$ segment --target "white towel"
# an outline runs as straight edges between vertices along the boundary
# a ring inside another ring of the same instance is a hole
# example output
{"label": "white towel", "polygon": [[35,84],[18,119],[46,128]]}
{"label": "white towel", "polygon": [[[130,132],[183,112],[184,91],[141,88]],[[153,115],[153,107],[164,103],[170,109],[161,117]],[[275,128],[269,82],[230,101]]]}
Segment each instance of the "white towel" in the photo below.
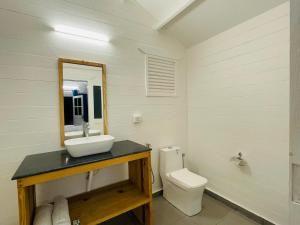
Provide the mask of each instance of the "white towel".
{"label": "white towel", "polygon": [[52,219],[53,225],[71,225],[70,216],[69,217],[68,201],[64,197],[60,196],[54,199],[54,206],[52,215]]}
{"label": "white towel", "polygon": [[52,225],[52,217],[51,219],[53,209],[53,205],[49,204],[45,205],[43,205],[36,208],[35,216],[34,220],[33,225]]}

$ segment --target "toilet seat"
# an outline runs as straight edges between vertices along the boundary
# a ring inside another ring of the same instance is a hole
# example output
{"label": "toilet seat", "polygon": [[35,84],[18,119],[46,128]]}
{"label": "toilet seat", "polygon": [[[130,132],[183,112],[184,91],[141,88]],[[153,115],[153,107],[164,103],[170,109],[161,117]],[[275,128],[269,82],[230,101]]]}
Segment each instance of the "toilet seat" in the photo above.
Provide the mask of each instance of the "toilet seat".
{"label": "toilet seat", "polygon": [[207,183],[207,179],[196,174],[190,171],[186,168],[182,168],[184,169],[177,170],[167,174],[167,179],[171,182],[185,190],[198,189],[196,188],[202,187]]}

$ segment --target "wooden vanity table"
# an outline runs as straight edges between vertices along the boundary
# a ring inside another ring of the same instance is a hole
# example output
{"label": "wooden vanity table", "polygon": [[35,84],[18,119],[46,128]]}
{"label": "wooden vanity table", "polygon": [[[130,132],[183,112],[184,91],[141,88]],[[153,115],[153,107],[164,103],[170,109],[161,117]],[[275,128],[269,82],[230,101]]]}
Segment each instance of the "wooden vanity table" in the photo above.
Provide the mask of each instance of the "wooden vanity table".
{"label": "wooden vanity table", "polygon": [[36,204],[35,185],[62,178],[123,163],[128,163],[129,179],[124,181],[107,186],[68,198],[70,215],[71,221],[76,220],[80,220],[80,225],[96,225],[128,211],[132,211],[141,223],[147,225],[152,225],[152,195],[151,172],[151,149],[131,141],[121,141],[115,142],[110,152],[77,158],[72,158],[66,150],[50,152],[40,154],[30,155],[25,158],[11,180],[17,180],[20,225],[32,225],[33,221]]}

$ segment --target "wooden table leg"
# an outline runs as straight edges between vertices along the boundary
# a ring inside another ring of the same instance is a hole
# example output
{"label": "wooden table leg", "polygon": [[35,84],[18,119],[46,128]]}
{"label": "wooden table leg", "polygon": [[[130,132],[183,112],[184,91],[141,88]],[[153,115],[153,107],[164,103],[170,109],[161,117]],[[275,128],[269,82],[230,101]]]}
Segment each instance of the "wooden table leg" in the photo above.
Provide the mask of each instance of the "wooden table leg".
{"label": "wooden table leg", "polygon": [[153,224],[152,215],[152,191],[151,172],[151,155],[150,152],[148,157],[143,159],[143,190],[146,195],[150,198],[150,202],[144,206],[144,213],[145,221],[145,225],[151,225]]}
{"label": "wooden table leg", "polygon": [[151,154],[149,153],[148,157],[138,160],[132,161],[128,163],[129,167],[129,178],[132,183],[133,183],[144,193],[151,199],[149,203],[145,205],[134,210],[132,211],[140,222],[146,225],[151,225],[153,224],[152,219],[152,192],[151,171]]}
{"label": "wooden table leg", "polygon": [[18,190],[18,194],[19,214],[19,225],[31,225],[33,221],[35,206],[35,186],[30,186],[24,187],[20,184],[22,183],[18,181],[17,186]]}
{"label": "wooden table leg", "polygon": [[[129,170],[129,179],[141,192],[143,191],[142,180],[143,180],[142,175],[142,160],[136,160],[128,162]],[[133,210],[133,212],[136,217],[140,222],[140,223],[144,223],[143,206],[142,206]]]}

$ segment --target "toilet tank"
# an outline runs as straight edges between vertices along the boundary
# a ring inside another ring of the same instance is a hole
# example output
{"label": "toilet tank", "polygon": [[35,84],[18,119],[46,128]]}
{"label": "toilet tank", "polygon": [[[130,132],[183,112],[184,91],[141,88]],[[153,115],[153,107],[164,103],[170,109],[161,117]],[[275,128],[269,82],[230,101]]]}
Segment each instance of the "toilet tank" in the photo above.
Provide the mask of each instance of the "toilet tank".
{"label": "toilet tank", "polygon": [[167,172],[168,173],[183,168],[182,153],[180,150],[180,148],[175,146],[171,146],[173,147],[164,148],[160,149],[160,172],[161,176],[165,176]]}

